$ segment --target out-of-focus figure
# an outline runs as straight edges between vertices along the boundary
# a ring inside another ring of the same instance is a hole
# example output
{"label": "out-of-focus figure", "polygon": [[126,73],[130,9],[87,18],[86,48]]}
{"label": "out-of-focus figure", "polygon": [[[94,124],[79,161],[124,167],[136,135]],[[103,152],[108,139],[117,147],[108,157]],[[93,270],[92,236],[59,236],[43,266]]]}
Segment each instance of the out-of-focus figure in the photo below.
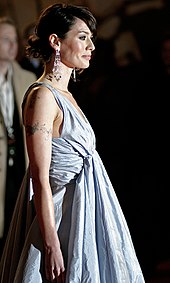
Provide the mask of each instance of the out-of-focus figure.
{"label": "out-of-focus figure", "polygon": [[0,181],[0,252],[2,249],[5,238],[11,219],[15,202],[22,179],[25,172],[26,162],[27,164],[24,146],[24,139],[22,130],[21,109],[21,102],[23,98],[23,94],[26,89],[36,78],[35,74],[32,73],[21,68],[16,59],[18,51],[18,34],[17,29],[13,20],[7,17],[1,17],[0,20]]}

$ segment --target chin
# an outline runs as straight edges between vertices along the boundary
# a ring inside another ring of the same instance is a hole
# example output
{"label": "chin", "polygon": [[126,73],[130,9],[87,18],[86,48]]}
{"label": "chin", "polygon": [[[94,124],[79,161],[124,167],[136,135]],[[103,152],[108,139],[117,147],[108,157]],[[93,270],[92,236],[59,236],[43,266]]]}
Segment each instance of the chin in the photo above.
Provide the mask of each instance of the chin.
{"label": "chin", "polygon": [[81,69],[86,69],[90,66],[89,65],[83,68]]}
{"label": "chin", "polygon": [[84,64],[78,68],[83,69],[84,69],[88,68],[90,64],[88,62],[87,64]]}

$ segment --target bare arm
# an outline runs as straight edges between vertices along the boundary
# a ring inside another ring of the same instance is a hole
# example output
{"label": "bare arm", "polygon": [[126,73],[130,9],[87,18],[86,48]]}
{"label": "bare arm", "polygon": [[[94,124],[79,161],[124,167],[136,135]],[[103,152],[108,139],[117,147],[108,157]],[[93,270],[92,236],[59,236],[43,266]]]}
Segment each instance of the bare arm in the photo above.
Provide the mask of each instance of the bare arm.
{"label": "bare arm", "polygon": [[44,243],[45,251],[45,264],[47,279],[51,280],[58,276],[62,272],[64,271],[64,265],[60,247],[60,245],[55,225],[54,209],[51,189],[49,181],[49,171],[51,159],[51,148],[53,128],[53,124],[59,112],[59,108],[52,95],[47,89],[39,88],[29,95],[24,111],[24,121],[25,126],[27,147],[33,183],[35,203],[35,207]]}

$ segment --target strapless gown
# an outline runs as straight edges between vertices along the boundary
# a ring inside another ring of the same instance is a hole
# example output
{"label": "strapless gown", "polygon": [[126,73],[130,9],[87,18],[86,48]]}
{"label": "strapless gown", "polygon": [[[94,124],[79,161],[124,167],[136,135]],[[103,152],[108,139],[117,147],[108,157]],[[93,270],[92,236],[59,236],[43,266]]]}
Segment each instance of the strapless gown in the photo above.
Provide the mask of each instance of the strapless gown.
{"label": "strapless gown", "polygon": [[[32,88],[41,85],[50,89],[63,112],[64,116],[62,131],[60,138],[52,138],[52,150],[51,163],[49,175],[55,211],[56,229],[58,233],[60,240],[66,268],[66,283],[145,283],[144,279],[134,248],[129,230],[123,213],[111,182],[95,146],[95,136],[93,130],[84,114],[81,115],[69,100],[50,85],[42,83],[35,83],[28,89],[24,99]],[[47,282],[44,276],[43,243],[34,207],[34,197],[30,172],[28,168],[21,186],[1,261],[0,270],[1,283],[38,283]]]}

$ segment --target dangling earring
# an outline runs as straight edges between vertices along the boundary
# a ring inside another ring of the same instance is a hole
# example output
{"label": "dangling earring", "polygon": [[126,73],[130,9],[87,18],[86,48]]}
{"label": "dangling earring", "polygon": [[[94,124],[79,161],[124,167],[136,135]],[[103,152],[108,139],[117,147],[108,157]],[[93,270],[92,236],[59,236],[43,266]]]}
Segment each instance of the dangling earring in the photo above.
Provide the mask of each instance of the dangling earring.
{"label": "dangling earring", "polygon": [[54,65],[52,71],[54,77],[58,82],[61,78],[61,72],[60,74],[61,69],[60,71],[61,63],[60,50],[57,49],[56,52],[54,61]]}
{"label": "dangling earring", "polygon": [[74,82],[76,82],[76,72],[75,67],[72,71],[72,77]]}

